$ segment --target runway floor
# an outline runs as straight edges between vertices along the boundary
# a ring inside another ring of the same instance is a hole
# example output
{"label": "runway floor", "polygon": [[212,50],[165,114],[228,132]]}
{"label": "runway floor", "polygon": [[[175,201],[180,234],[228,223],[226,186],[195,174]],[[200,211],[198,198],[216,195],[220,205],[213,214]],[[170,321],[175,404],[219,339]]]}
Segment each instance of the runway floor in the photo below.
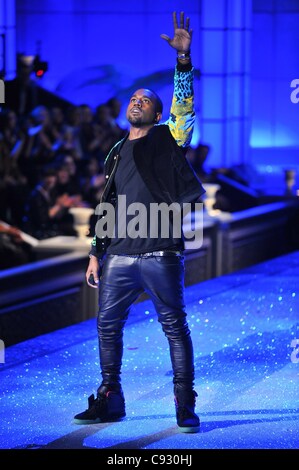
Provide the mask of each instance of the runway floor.
{"label": "runway floor", "polygon": [[197,410],[201,420],[201,431],[197,434],[181,434],[176,425],[172,389],[172,375],[167,341],[157,321],[154,309],[150,301],[134,304],[126,327],[122,382],[126,400],[127,416],[122,422],[80,426],[72,424],[73,415],[86,409],[88,396],[95,392],[100,380],[95,318],[27,341],[7,348],[5,352],[5,362],[0,365],[0,449],[7,450],[102,449],[98,457],[118,459],[124,449],[131,452],[145,450],[163,453],[173,450],[180,456],[201,450],[231,450],[254,449],[299,450],[299,359],[299,316],[299,251],[243,270],[186,288],[186,306],[195,350]]}

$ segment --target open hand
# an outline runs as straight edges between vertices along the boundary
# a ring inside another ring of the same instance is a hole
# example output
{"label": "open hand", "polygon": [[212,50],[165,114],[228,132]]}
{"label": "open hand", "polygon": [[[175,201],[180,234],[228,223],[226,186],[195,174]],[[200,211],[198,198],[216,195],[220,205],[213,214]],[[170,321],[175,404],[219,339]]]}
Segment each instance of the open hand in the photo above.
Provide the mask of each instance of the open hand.
{"label": "open hand", "polygon": [[173,12],[174,36],[172,40],[167,34],[161,34],[161,38],[166,40],[170,46],[177,50],[178,52],[182,53],[186,53],[190,51],[190,47],[192,38],[192,29],[190,29],[190,19],[191,18],[187,17],[185,22],[184,12],[180,12],[180,21],[178,26],[177,16],[176,12]]}

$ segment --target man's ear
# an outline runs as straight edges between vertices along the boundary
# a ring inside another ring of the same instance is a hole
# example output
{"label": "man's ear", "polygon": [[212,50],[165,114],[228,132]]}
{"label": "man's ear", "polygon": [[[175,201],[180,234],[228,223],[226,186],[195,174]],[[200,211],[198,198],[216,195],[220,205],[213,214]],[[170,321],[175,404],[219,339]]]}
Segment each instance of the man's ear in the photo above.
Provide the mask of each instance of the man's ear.
{"label": "man's ear", "polygon": [[161,120],[162,116],[162,113],[158,112],[156,114],[155,122],[157,122],[157,123]]}

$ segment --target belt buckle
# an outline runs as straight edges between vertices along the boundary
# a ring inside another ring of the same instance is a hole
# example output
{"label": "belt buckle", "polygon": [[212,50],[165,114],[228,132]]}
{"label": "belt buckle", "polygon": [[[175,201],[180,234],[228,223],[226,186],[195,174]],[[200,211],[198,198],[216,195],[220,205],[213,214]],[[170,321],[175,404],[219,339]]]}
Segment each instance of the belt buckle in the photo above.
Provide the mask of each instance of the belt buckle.
{"label": "belt buckle", "polygon": [[143,258],[147,258],[152,257],[154,256],[154,252],[146,252],[148,253],[144,253],[140,256]]}
{"label": "belt buckle", "polygon": [[162,250],[160,251],[156,251],[144,253],[143,252],[142,257],[146,258],[153,257],[158,257],[170,255],[171,256],[177,256],[181,255],[181,253],[180,251],[170,250]]}
{"label": "belt buckle", "polygon": [[177,256],[181,254],[180,251],[172,250],[166,250],[162,251],[154,252],[154,255],[157,256],[168,256],[168,255],[172,256],[174,256],[172,255]]}
{"label": "belt buckle", "polygon": [[164,256],[165,252],[166,251],[154,251],[152,252],[143,253],[142,256],[142,257],[147,258],[158,256]]}

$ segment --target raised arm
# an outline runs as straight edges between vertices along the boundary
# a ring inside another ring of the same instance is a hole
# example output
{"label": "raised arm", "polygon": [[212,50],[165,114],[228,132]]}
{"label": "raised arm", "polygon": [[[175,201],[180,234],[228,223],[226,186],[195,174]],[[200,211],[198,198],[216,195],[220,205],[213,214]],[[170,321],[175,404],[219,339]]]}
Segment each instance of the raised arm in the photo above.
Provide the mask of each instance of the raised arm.
{"label": "raised arm", "polygon": [[178,55],[182,55],[190,53],[191,44],[192,36],[192,29],[190,29],[190,19],[191,18],[187,17],[185,22],[184,12],[180,12],[180,20],[178,25],[177,17],[177,13],[173,11],[174,38],[173,36],[172,40],[167,34],[161,34],[161,38],[165,39],[171,47],[173,47],[178,53]]}
{"label": "raised arm", "polygon": [[184,12],[180,12],[179,27],[178,26],[177,15],[175,11],[173,14],[174,36],[172,39],[165,34],[161,34],[161,38],[167,41],[169,45],[177,51],[177,62],[174,79],[174,90],[169,119],[165,124],[167,124],[178,145],[182,147],[187,147],[191,142],[194,126],[195,119],[194,102],[193,82],[194,76],[194,70],[191,63],[191,51],[192,29],[190,29],[190,21],[189,17],[185,18]]}

